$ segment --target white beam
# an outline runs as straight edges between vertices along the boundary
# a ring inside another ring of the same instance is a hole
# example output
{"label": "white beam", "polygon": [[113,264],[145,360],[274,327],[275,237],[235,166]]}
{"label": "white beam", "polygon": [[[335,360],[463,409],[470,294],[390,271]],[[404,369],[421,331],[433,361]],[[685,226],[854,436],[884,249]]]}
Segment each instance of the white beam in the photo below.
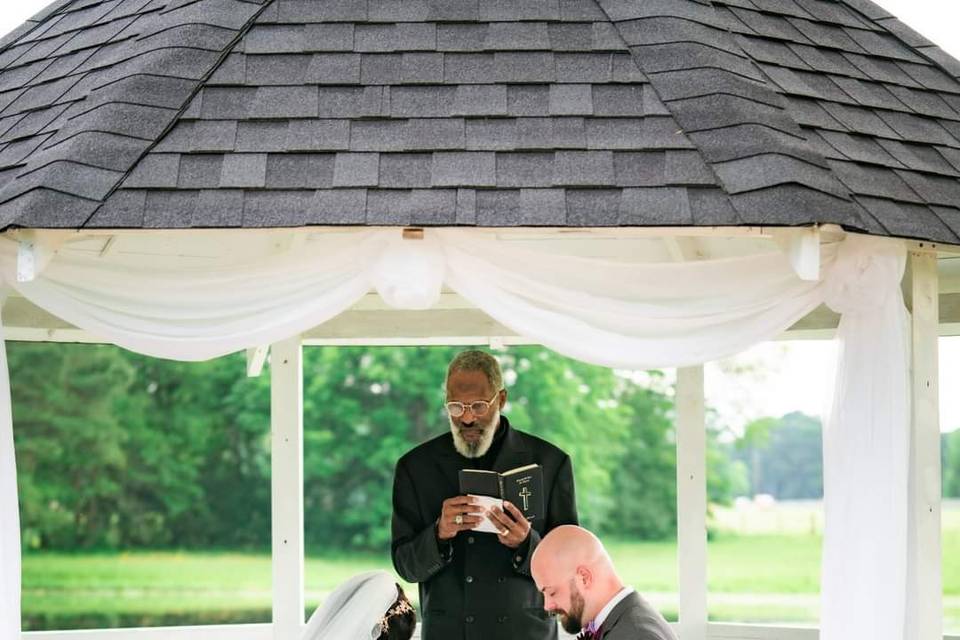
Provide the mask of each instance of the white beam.
{"label": "white beam", "polygon": [[295,229],[283,234],[275,241],[274,245],[276,253],[288,253],[302,248],[306,243],[308,234],[300,230]]}
{"label": "white beam", "polygon": [[[560,236],[603,237],[657,237],[666,235],[703,237],[708,236],[735,237],[769,237],[781,227],[759,226],[675,226],[653,227],[478,227],[472,228],[479,233],[487,233],[507,238],[548,238]],[[111,236],[163,235],[172,237],[181,236],[215,236],[266,235],[285,236],[292,233],[321,236],[325,235],[373,231],[386,228],[397,229],[392,227],[365,225],[333,225],[290,228],[236,228],[142,229],[110,228],[71,230],[73,236],[79,238]],[[35,230],[39,233],[55,233],[57,230]],[[13,230],[10,235],[15,235],[19,231]]]}
{"label": "white beam", "polygon": [[47,260],[43,246],[34,241],[30,240],[25,240],[18,243],[17,264],[17,281],[22,282],[28,282],[33,281],[42,270]]}
{"label": "white beam", "polygon": [[247,377],[260,377],[269,352],[269,345],[263,345],[252,348],[248,348],[246,352],[247,358]]}
{"label": "white beam", "polygon": [[776,231],[773,237],[786,255],[793,269],[802,280],[809,281],[816,281],[820,279],[820,227],[783,228]]}
{"label": "white beam", "polygon": [[40,232],[32,230],[24,230],[17,233],[18,246],[17,263],[17,281],[22,282],[29,282],[35,279],[47,266],[61,246],[70,238],[76,235],[72,233],[59,230]]}
{"label": "white beam", "polygon": [[[430,308],[433,310],[474,309],[477,308],[459,294],[448,291],[443,291],[440,296],[440,300]],[[371,292],[366,294],[355,303],[350,310],[365,311],[381,311],[393,309],[383,299],[377,292]]]}
{"label": "white beam", "polygon": [[939,640],[942,636],[941,521],[941,472],[938,392],[938,303],[937,256],[935,251],[916,249],[910,251],[912,287],[912,436],[909,486],[910,522],[909,537],[912,556],[908,561],[908,593],[913,605],[908,607],[908,615],[915,614],[918,619],[905,622],[910,636],[918,640]]}
{"label": "white beam", "polygon": [[411,337],[323,338],[305,338],[303,342],[304,346],[457,346],[470,346],[489,347],[494,350],[509,346],[539,345],[540,343],[528,338],[520,336],[490,336],[464,335],[466,336]]}
{"label": "white beam", "polygon": [[272,535],[273,619],[274,640],[287,640],[300,637],[304,621],[304,580],[303,499],[303,463],[302,348],[299,335],[271,346],[271,445]]}
{"label": "white beam", "polygon": [[[272,626],[268,624],[237,624],[184,627],[165,627],[54,631],[44,631],[22,632],[21,640],[272,640]],[[751,624],[709,623],[707,633],[708,640],[817,640],[819,636],[818,628]],[[943,640],[960,640],[960,635],[945,635]],[[418,628],[413,639],[420,638]],[[676,632],[679,627],[675,624],[670,624]]]}
{"label": "white beam", "polygon": [[678,368],[675,400],[677,420],[677,520],[679,588],[679,637],[685,640],[706,640],[708,614],[707,609],[706,440],[704,385],[704,370],[702,366]]}
{"label": "white beam", "polygon": [[107,238],[99,252],[99,257],[104,258],[111,255],[115,253],[116,247],[118,243],[116,236],[111,235]]}
{"label": "white beam", "polygon": [[671,258],[675,262],[682,262],[698,260],[703,257],[698,245],[696,238],[691,237],[669,236],[664,236],[663,241]]}
{"label": "white beam", "polygon": [[234,624],[232,625],[216,625],[136,628],[22,632],[21,636],[22,640],[272,640],[272,626],[268,624]]}
{"label": "white beam", "polygon": [[[792,627],[751,624],[709,623],[707,636],[709,640],[819,640],[819,630],[815,628]],[[679,636],[684,640],[683,636]]]}

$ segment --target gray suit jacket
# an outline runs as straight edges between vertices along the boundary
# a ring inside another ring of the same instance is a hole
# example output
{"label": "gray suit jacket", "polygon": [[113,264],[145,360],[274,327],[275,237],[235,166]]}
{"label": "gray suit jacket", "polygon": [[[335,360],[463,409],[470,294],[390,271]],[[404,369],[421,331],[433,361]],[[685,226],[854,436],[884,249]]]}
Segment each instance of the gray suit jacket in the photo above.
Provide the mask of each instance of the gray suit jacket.
{"label": "gray suit jacket", "polygon": [[607,617],[601,627],[600,640],[677,640],[677,636],[661,614],[642,598],[637,592],[633,592],[616,605]]}

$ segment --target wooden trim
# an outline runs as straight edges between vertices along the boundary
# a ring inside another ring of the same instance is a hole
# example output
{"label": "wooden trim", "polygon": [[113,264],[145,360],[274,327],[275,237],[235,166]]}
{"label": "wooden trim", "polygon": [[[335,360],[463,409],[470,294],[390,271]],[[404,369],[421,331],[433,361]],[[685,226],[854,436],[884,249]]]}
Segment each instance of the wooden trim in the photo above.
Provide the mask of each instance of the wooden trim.
{"label": "wooden trim", "polygon": [[22,640],[272,640],[273,625],[268,624],[249,624],[194,626],[104,629],[61,631],[25,632],[21,634]]}
{"label": "wooden trim", "polygon": [[677,420],[677,530],[678,544],[679,636],[686,640],[705,640],[707,636],[707,546],[706,523],[707,502],[706,487],[706,434],[704,380],[704,367],[700,366],[678,368],[675,399]]}
{"label": "wooden trim", "polygon": [[[818,227],[831,239],[849,233],[836,225],[817,225],[811,224],[798,227],[770,226],[759,225],[747,226],[689,226],[639,227],[457,227],[453,225],[441,226],[436,228],[467,228],[495,235],[505,239],[529,239],[567,237],[586,237],[603,238],[626,237],[755,237],[772,238],[784,229],[798,229]],[[152,234],[157,235],[195,235],[204,236],[254,234],[269,235],[319,235],[391,229],[403,232],[403,227],[367,226],[363,225],[322,226],[267,228],[200,228],[178,229],[11,229],[2,234],[13,240],[22,239],[27,233],[39,236],[58,236],[67,242],[95,237],[119,237]],[[960,254],[960,245],[889,237],[907,243],[908,248],[934,248],[939,254],[950,255]]]}
{"label": "wooden trim", "polygon": [[[175,627],[163,627],[93,630],[26,632],[21,634],[21,640],[272,640],[272,624],[230,625]],[[707,628],[707,640],[818,640],[820,631],[816,628],[725,623],[708,623]],[[960,635],[945,635],[943,640],[960,640]],[[419,625],[414,636],[414,640],[420,637]],[[677,624],[671,624],[675,630],[679,628]]]}
{"label": "wooden trim", "polygon": [[506,346],[537,345],[541,343],[519,336],[461,336],[439,337],[405,337],[314,338],[305,338],[302,343],[306,346],[487,346],[494,349]]}
{"label": "wooden trim", "polygon": [[[594,237],[722,236],[729,237],[771,237],[774,230],[783,227],[745,226],[685,226],[647,227],[525,227],[521,226],[495,227],[467,227],[452,225],[435,227],[442,229],[473,229],[481,232],[500,235],[533,237],[544,236],[554,237],[576,235]],[[264,228],[192,228],[170,229],[91,229],[71,230],[51,229],[12,229],[2,233],[15,240],[28,231],[39,235],[54,234],[66,235],[71,240],[88,237],[145,235],[149,234],[160,235],[273,234],[303,233],[309,235],[315,234],[346,233],[387,229],[394,229],[402,233],[404,226],[333,225],[319,226]]]}
{"label": "wooden trim", "polygon": [[269,353],[269,345],[264,345],[246,349],[247,369],[247,377],[259,377],[261,374]]}
{"label": "wooden trim", "polygon": [[303,399],[302,348],[299,335],[271,345],[271,455],[273,622],[274,640],[286,640],[299,637],[304,621],[304,548],[303,521],[304,517],[303,484]]}
{"label": "wooden trim", "polygon": [[[911,454],[909,478],[909,523],[910,556],[908,560],[908,617],[906,625],[916,640],[935,640],[942,637],[943,614],[941,564],[941,470],[938,389],[938,344],[939,308],[937,256],[933,247],[924,250],[910,249],[912,295],[912,403]],[[910,619],[915,613],[917,620]]]}
{"label": "wooden trim", "polygon": [[712,640],[817,640],[819,636],[819,629],[814,627],[782,626],[751,624],[721,623],[708,623],[707,628],[707,639]]}

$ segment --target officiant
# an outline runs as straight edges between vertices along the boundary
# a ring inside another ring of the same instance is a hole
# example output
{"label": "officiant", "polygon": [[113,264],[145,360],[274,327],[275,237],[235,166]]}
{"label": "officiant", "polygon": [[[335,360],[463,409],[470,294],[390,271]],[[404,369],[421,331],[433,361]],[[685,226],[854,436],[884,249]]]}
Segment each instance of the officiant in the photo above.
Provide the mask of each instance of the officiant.
{"label": "officiant", "polygon": [[[556,621],[543,610],[543,600],[530,575],[530,557],[543,535],[561,524],[578,524],[572,467],[569,455],[547,441],[515,429],[501,412],[508,398],[498,361],[485,351],[471,350],[459,353],[449,365],[446,380],[446,407],[450,430],[410,450],[396,464],[393,489],[392,556],[395,569],[406,581],[419,583],[422,640],[542,640],[558,638]],[[534,463],[542,466],[545,516],[530,523],[516,506],[505,501],[503,507],[486,515],[501,533],[473,532],[481,517],[467,496],[460,495],[458,477],[460,469],[482,469],[500,472]]]}

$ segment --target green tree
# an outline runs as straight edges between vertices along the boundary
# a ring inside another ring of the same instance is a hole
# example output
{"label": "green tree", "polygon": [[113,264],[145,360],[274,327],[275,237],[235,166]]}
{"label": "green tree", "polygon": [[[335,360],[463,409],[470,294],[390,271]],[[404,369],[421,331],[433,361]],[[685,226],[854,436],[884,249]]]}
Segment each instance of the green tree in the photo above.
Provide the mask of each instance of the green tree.
{"label": "green tree", "polygon": [[779,418],[763,418],[750,423],[744,436],[737,444],[738,455],[750,471],[752,493],[769,493],[779,499],[816,499],[822,497],[822,434],[819,420],[799,412],[791,412]]}
{"label": "green tree", "polygon": [[770,417],[763,417],[750,422],[745,426],[743,436],[736,441],[735,448],[742,456],[749,471],[749,486],[753,494],[760,493],[759,487],[763,486],[763,465],[761,461],[762,452],[769,446],[771,433],[779,424],[778,419]]}
{"label": "green tree", "polygon": [[115,408],[128,430],[129,470],[125,480],[126,503],[123,513],[127,523],[125,541],[133,545],[242,546],[269,544],[270,524],[269,449],[269,375],[255,380],[245,377],[245,361],[240,354],[201,363],[173,362],[124,353],[136,372],[133,385]]}
{"label": "green tree", "polygon": [[[674,536],[676,529],[676,433],[674,423],[675,412],[672,399],[665,394],[651,389],[632,384],[625,390],[622,400],[626,415],[623,427],[627,435],[626,444],[614,470],[610,495],[616,498],[617,505],[600,529],[620,536],[644,539],[660,539]],[[657,371],[653,376],[660,378]]]}
{"label": "green tree", "polygon": [[129,388],[133,374],[128,364],[111,348],[61,344],[36,344],[10,343],[8,347],[14,417],[19,489],[23,515],[25,544],[30,547],[90,547],[116,544],[121,536],[118,514],[123,496],[123,482],[127,467],[127,434],[113,411],[114,402]]}
{"label": "green tree", "polygon": [[402,348],[322,347],[306,349],[304,381],[305,526],[308,544],[330,548],[383,548],[389,545],[393,470],[397,459],[413,445],[443,432],[446,428],[442,387],[446,366],[456,348]]}
{"label": "green tree", "polygon": [[572,459],[577,490],[578,511],[583,525],[600,530],[621,501],[614,494],[613,479],[630,438],[626,410],[622,407],[621,396],[630,383],[608,369],[576,361],[541,347],[517,347],[500,354],[506,380],[511,381],[508,414],[512,423],[521,429],[543,438],[564,449]]}
{"label": "green tree", "polygon": [[[15,426],[26,541],[36,547],[266,547],[270,541],[270,375],[246,378],[242,353],[203,363],[179,363],[144,357],[109,346],[10,344]],[[446,366],[459,347],[400,348],[326,347],[304,349],[305,531],[309,546],[339,549],[384,549],[390,536],[392,474],[396,460],[413,446],[448,430],[443,387]],[[651,538],[670,536],[675,527],[675,441],[671,393],[660,374],[651,372],[649,385],[610,370],[581,363],[539,347],[517,347],[499,351],[509,392],[506,413],[516,427],[547,439],[568,452],[573,460],[582,523],[602,533]],[[709,434],[709,492],[712,500],[730,499],[739,475],[711,428]]]}
{"label": "green tree", "polygon": [[943,497],[952,498],[960,498],[960,430],[955,430],[941,435],[942,486]]}

